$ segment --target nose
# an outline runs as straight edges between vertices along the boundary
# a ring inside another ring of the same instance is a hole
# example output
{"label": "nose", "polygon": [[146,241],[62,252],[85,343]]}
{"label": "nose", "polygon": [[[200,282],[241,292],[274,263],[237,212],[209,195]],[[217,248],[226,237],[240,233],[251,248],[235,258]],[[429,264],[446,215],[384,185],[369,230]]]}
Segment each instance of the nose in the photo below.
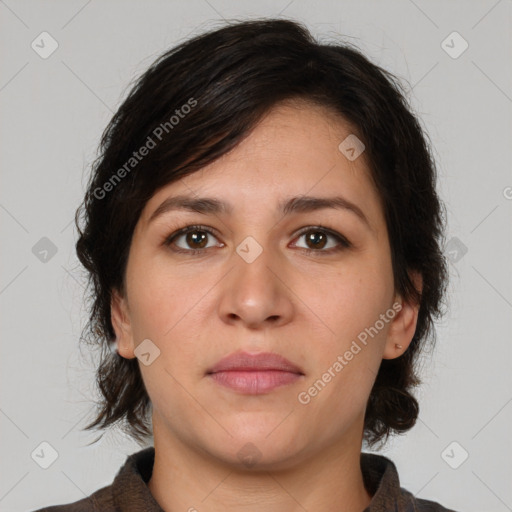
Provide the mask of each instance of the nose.
{"label": "nose", "polygon": [[291,320],[294,308],[292,297],[290,278],[285,273],[277,258],[270,250],[264,249],[254,261],[246,260],[235,252],[232,259],[235,267],[228,273],[221,283],[222,289],[219,304],[219,315],[225,323],[233,325],[240,324],[250,329],[258,329],[270,326],[283,326]]}

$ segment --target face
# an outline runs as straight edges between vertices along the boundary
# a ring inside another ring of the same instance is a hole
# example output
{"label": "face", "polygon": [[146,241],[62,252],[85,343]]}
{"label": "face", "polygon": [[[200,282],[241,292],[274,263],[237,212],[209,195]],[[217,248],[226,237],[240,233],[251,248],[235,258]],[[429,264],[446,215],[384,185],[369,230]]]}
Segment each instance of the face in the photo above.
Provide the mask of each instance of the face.
{"label": "face", "polygon": [[[388,236],[380,198],[371,181],[364,154],[351,161],[337,146],[352,133],[348,124],[319,107],[287,103],[273,109],[243,142],[211,165],[159,190],[145,206],[134,233],[127,266],[125,295],[113,299],[112,316],[120,354],[128,359],[138,356],[143,379],[153,406],[155,444],[158,436],[230,464],[239,464],[247,451],[260,466],[287,467],[327,450],[341,451],[361,444],[365,406],[382,359],[402,355],[414,333],[417,310],[395,294]],[[233,369],[210,374],[220,360],[233,353],[251,355],[270,353],[285,357],[295,370],[276,369],[276,363],[264,358],[250,370],[236,358]],[[191,202],[207,197],[215,202],[199,202],[191,209],[165,200],[185,195]],[[305,198],[338,199],[330,205]]]}

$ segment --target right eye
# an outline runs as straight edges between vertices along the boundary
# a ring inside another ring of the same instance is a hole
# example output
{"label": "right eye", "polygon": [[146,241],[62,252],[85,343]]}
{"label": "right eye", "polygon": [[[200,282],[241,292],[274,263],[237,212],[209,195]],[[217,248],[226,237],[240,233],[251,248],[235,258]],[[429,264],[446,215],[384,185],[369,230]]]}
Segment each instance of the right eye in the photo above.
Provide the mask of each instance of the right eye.
{"label": "right eye", "polygon": [[[170,247],[173,251],[181,253],[187,253],[193,255],[204,253],[206,249],[207,249],[213,246],[208,244],[208,239],[210,236],[216,238],[214,233],[210,228],[199,225],[192,225],[181,229],[173,233],[165,239],[164,244]],[[225,244],[221,244],[222,247]]]}

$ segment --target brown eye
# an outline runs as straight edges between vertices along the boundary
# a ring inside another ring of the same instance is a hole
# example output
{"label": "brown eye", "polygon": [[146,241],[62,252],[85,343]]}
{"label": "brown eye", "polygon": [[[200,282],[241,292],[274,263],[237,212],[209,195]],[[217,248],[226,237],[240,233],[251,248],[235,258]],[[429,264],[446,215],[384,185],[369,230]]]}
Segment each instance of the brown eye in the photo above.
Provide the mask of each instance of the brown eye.
{"label": "brown eye", "polygon": [[320,249],[324,248],[327,242],[327,237],[325,233],[316,231],[306,234],[306,244],[312,249]]}
{"label": "brown eye", "polygon": [[188,245],[193,248],[204,248],[207,242],[208,235],[203,231],[192,231],[185,234],[185,240]]}
{"label": "brown eye", "polygon": [[216,244],[211,245],[210,238],[216,239],[216,238],[211,230],[200,226],[189,226],[172,234],[166,239],[165,244],[171,247],[173,251],[194,254],[198,254],[215,245]]}
{"label": "brown eye", "polygon": [[298,239],[304,238],[305,242],[305,246],[294,244],[296,246],[303,249],[307,252],[315,252],[320,254],[329,253],[351,247],[350,242],[340,234],[329,229],[321,227],[310,227],[300,233]]}

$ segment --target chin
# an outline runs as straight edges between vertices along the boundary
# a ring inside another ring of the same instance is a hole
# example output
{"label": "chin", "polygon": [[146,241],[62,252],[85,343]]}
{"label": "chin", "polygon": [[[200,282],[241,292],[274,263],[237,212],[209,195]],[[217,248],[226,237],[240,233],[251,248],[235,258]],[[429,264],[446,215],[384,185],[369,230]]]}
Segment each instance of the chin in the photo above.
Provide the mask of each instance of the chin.
{"label": "chin", "polygon": [[226,464],[233,465],[240,469],[268,471],[288,469],[298,462],[302,449],[297,435],[286,429],[276,428],[280,421],[273,423],[271,427],[265,424],[250,430],[244,429],[243,435],[227,427],[232,436],[223,436],[223,442],[217,442],[210,438],[206,441],[212,445],[209,451],[217,458],[223,460]]}

